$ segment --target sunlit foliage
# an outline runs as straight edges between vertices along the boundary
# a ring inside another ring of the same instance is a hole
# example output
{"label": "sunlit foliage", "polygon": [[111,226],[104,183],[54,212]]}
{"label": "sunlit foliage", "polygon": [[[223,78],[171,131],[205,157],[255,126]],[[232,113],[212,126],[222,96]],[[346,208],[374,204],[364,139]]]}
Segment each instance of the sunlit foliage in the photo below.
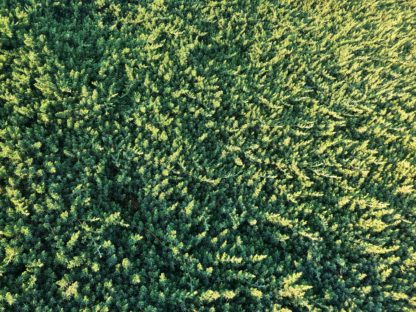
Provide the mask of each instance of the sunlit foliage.
{"label": "sunlit foliage", "polygon": [[197,0],[116,1],[112,0],[1,0],[0,5],[0,311],[409,311],[416,310],[416,7],[414,1],[370,0],[287,1]]}

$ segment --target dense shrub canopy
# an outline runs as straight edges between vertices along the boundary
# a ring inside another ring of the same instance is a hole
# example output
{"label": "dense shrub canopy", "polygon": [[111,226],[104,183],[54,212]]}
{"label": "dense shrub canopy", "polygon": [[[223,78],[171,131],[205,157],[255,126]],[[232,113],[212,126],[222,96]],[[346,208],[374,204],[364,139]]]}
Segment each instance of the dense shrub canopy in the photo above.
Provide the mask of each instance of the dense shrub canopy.
{"label": "dense shrub canopy", "polygon": [[414,1],[370,0],[286,1],[182,1],[178,0],[132,1],[98,0],[93,1],[1,0],[0,5],[0,311],[414,311],[416,307],[416,120],[416,7]]}

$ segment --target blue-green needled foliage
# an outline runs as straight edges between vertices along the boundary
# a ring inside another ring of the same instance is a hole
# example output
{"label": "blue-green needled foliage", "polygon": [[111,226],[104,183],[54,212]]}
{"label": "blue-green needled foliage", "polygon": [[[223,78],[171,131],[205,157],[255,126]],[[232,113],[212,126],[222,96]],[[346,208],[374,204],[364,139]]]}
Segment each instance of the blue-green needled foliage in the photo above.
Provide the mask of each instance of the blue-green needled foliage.
{"label": "blue-green needled foliage", "polygon": [[372,311],[416,311],[416,3],[412,0],[192,0],[119,1],[113,0],[0,0],[0,311],[37,312],[74,311],[208,312],[235,311]]}

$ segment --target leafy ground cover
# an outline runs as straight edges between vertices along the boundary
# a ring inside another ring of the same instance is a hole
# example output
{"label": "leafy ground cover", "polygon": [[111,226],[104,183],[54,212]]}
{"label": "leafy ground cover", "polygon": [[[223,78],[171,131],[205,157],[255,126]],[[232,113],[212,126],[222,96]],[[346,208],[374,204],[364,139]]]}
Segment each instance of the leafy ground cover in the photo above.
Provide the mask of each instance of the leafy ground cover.
{"label": "leafy ground cover", "polygon": [[412,311],[416,310],[416,7],[414,1],[369,0],[365,1],[182,1],[178,0],[132,1],[98,0],[93,1],[1,0],[0,5],[0,311]]}

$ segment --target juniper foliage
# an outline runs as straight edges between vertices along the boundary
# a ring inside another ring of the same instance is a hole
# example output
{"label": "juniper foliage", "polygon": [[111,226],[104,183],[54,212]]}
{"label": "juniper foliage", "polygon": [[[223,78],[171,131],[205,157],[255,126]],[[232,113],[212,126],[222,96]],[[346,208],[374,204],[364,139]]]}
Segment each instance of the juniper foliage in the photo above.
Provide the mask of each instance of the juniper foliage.
{"label": "juniper foliage", "polygon": [[93,1],[1,0],[0,5],[0,311],[414,311],[416,307],[416,90],[416,9],[414,1],[368,0],[290,1],[242,0],[182,1],[178,0],[130,1],[98,0]]}

